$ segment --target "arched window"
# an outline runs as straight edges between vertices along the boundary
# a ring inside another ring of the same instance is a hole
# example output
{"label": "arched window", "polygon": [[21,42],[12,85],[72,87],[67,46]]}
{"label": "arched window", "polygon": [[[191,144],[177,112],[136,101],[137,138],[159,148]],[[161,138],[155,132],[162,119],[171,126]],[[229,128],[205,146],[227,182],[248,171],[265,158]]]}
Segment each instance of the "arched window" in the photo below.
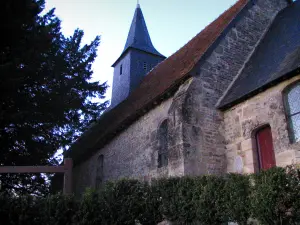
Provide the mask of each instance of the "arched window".
{"label": "arched window", "polygon": [[103,165],[104,157],[103,155],[99,155],[97,159],[96,172],[96,188],[102,187],[101,186],[103,182]]}
{"label": "arched window", "polygon": [[158,130],[158,145],[159,143],[158,152],[158,166],[159,168],[164,167],[168,165],[168,124],[167,120],[164,120],[161,124]]}
{"label": "arched window", "polygon": [[300,82],[297,82],[291,86],[286,89],[284,93],[285,106],[286,110],[287,119],[289,127],[289,129],[290,139],[292,143],[299,142],[300,140]]}

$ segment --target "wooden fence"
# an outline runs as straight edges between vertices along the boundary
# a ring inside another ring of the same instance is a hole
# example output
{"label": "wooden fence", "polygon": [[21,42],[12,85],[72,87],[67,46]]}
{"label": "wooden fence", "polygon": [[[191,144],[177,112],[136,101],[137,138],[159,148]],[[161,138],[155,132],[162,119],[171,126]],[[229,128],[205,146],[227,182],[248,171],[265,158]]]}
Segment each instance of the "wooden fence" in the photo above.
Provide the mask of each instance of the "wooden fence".
{"label": "wooden fence", "polygon": [[60,166],[0,166],[0,173],[64,173],[64,177],[63,192],[65,194],[71,194],[72,192],[72,173],[73,163],[72,159],[68,158],[64,159],[64,164]]}

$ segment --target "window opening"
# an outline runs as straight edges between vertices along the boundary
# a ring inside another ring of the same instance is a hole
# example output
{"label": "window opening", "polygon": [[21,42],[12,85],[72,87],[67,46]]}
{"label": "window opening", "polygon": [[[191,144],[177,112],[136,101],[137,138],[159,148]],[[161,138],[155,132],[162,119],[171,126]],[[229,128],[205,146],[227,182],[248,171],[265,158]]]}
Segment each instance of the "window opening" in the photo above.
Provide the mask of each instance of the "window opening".
{"label": "window opening", "polygon": [[292,143],[299,142],[300,140],[300,89],[300,82],[295,83],[297,84],[292,85],[292,87],[288,88],[284,95],[286,109],[286,113],[288,124],[289,129],[290,139]]}
{"label": "window opening", "polygon": [[104,157],[103,155],[99,155],[98,160],[97,158],[97,163],[96,178],[96,188],[102,187],[101,186],[103,182],[103,167]]}
{"label": "window opening", "polygon": [[146,72],[147,70],[147,63],[145,61],[143,64],[143,68]]}
{"label": "window opening", "polygon": [[160,126],[158,130],[158,135],[159,141],[158,139],[159,144],[158,155],[158,168],[164,167],[168,165],[168,125],[167,120],[164,120]]}

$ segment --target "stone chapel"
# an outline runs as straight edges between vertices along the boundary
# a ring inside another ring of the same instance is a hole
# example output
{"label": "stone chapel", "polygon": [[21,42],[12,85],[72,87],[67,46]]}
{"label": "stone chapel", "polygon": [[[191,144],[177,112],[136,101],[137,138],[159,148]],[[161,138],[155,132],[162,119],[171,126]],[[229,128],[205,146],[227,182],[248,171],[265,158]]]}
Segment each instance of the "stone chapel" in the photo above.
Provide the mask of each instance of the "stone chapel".
{"label": "stone chapel", "polygon": [[74,193],[79,195],[88,187],[99,188],[105,181],[123,178],[135,178],[147,181],[157,177],[211,174],[222,174],[230,172],[251,173],[274,166],[281,166],[300,163],[300,1],[276,0],[238,0],[235,4],[216,19],[179,50],[167,58],[157,51],[151,41],[140,6],[137,5],[124,50],[114,64],[113,85],[111,105],[98,121],[73,144],[66,155],[74,159],[73,182]]}

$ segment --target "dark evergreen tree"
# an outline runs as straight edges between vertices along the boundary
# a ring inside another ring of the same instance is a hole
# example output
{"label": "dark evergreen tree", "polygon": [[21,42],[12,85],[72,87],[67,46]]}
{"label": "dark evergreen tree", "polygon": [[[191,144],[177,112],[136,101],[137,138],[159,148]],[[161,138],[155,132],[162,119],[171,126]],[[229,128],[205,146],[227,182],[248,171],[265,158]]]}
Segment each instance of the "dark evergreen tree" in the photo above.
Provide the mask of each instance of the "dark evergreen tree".
{"label": "dark evergreen tree", "polygon": [[[96,37],[89,45],[82,45],[83,31],[75,30],[73,36],[67,38],[61,33],[60,21],[54,14],[54,9],[46,13],[42,13],[45,2],[41,0],[0,0],[0,27],[1,31],[0,54],[0,166],[23,165],[54,165],[58,162],[51,158],[57,150],[61,148],[66,149],[101,113],[106,107],[107,103],[92,102],[93,97],[103,99],[107,86],[98,82],[90,82],[93,72],[91,67],[95,57],[100,38]],[[39,174],[0,174],[2,190],[13,190],[19,193],[46,193],[48,189],[44,179]]]}

